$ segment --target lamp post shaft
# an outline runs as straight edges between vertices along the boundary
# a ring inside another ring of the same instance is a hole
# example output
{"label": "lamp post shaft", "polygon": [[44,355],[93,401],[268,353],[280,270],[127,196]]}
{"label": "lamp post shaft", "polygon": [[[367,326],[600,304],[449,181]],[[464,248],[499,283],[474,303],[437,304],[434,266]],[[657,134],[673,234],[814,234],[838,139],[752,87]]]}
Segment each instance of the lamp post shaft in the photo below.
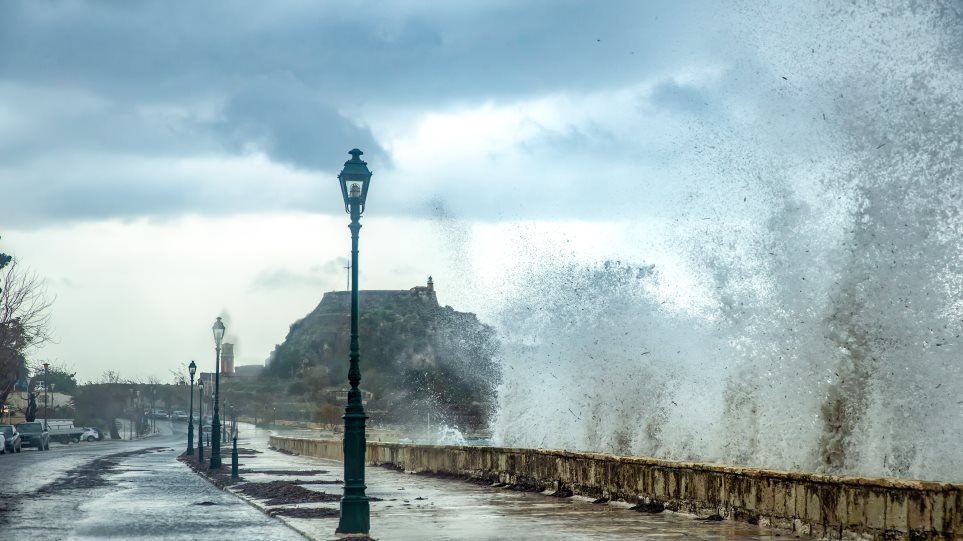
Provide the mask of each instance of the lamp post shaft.
{"label": "lamp post shaft", "polygon": [[213,402],[213,411],[211,443],[211,448],[210,469],[219,469],[222,465],[221,461],[220,446],[220,435],[221,428],[219,414],[219,384],[220,362],[220,358],[221,348],[219,342],[216,347],[216,360],[215,383]]}
{"label": "lamp post shaft", "polygon": [[44,377],[44,425],[46,426],[48,423],[47,409],[48,397],[47,391],[49,386],[48,381],[48,368],[47,363],[44,363],[45,372]]}
{"label": "lamp post shaft", "polygon": [[193,398],[194,375],[190,374],[190,401],[189,414],[188,437],[188,446],[185,454],[188,456],[193,456]]}
{"label": "lamp post shaft", "polygon": [[358,240],[360,228],[360,205],[356,202],[352,202],[350,207],[351,223],[349,227],[352,235],[351,288],[351,328],[348,377],[351,387],[348,393],[348,401],[343,418],[345,422],[343,446],[344,464],[344,494],[341,501],[341,511],[337,533],[368,533],[370,528],[369,509],[369,501],[365,493],[365,455],[366,451],[365,424],[367,417],[364,411],[361,392],[359,386],[361,378],[360,365],[358,281]]}
{"label": "lamp post shaft", "polygon": [[232,450],[232,460],[231,475],[232,479],[239,479],[239,474],[238,454],[237,445],[237,437],[238,433],[237,426],[237,415],[234,406],[232,405],[230,413],[231,413],[231,432],[233,441]]}
{"label": "lamp post shaft", "polygon": [[203,464],[204,459],[203,444],[203,416],[202,414],[204,397],[203,394],[203,386],[199,384],[199,423],[197,432],[198,436],[198,463],[199,465]]}

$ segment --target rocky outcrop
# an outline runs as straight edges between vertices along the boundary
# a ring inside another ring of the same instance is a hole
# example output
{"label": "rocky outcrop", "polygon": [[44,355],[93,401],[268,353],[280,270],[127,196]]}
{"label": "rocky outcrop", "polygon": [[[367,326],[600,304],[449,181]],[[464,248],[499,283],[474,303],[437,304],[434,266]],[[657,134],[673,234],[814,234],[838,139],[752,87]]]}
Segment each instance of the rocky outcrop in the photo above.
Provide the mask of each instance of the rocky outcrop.
{"label": "rocky outcrop", "polygon": [[[459,312],[448,306],[439,306],[433,287],[416,287],[409,290],[359,291],[362,388],[373,393],[370,415],[374,422],[402,423],[431,416],[433,422],[456,424],[462,427],[477,428],[486,424],[494,402],[494,389],[500,376],[494,358],[497,346],[494,329],[479,321],[474,314]],[[266,374],[286,378],[300,378],[321,368],[332,385],[346,384],[350,325],[350,291],[327,292],[313,311],[292,325],[285,341],[276,348],[267,366]]]}

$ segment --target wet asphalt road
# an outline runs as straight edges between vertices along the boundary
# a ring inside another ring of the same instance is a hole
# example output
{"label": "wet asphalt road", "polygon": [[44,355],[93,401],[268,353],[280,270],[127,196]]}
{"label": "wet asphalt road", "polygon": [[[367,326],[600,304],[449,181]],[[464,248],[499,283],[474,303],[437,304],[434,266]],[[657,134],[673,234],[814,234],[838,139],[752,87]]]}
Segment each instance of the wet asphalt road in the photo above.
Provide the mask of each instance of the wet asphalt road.
{"label": "wet asphalt road", "polygon": [[305,539],[278,520],[269,517],[245,502],[213,486],[176,460],[186,441],[186,433],[174,434],[170,425],[159,427],[165,434],[134,441],[83,442],[69,445],[52,444],[48,452],[25,449],[22,453],[0,455],[0,539],[81,540],[90,539],[241,540],[248,539],[301,540]]}

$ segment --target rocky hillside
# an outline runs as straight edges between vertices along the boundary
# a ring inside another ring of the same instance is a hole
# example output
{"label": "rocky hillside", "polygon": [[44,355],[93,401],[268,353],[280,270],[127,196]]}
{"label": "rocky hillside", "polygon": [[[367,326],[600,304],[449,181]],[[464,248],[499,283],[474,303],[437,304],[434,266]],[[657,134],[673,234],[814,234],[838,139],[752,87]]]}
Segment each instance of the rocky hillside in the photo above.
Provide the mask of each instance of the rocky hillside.
{"label": "rocky hillside", "polygon": [[[433,422],[446,422],[468,428],[478,428],[487,425],[500,372],[493,359],[498,343],[492,328],[480,322],[474,314],[455,311],[452,307],[439,305],[431,285],[398,291],[363,291],[359,292],[362,382],[361,389],[374,393],[366,409],[373,423],[419,422],[430,414]],[[266,375],[302,381],[306,391],[312,391],[321,401],[332,397],[317,390],[347,385],[348,355],[350,327],[350,292],[326,292],[319,305],[309,314],[292,325],[284,342],[276,347],[267,365]]]}

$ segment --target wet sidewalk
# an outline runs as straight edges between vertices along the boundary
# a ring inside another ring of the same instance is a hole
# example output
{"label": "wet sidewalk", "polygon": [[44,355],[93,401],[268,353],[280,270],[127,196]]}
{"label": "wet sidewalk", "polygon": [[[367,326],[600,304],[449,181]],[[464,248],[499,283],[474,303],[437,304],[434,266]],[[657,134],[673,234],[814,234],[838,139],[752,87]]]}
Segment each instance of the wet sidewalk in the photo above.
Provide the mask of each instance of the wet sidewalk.
{"label": "wet sidewalk", "polygon": [[[796,538],[795,534],[731,521],[708,521],[670,512],[651,514],[630,510],[628,504],[618,503],[597,504],[581,497],[555,497],[542,493],[519,492],[487,485],[479,486],[462,480],[411,474],[369,466],[366,471],[369,498],[378,498],[371,502],[371,536],[381,541],[466,540],[526,540],[530,541],[581,540],[746,540]],[[267,447],[268,431],[258,430],[238,442],[246,451],[239,460],[243,483],[227,488],[313,539],[325,540],[336,539],[338,501],[342,491],[340,483],[343,464],[337,461],[285,454]]]}
{"label": "wet sidewalk", "polygon": [[85,540],[121,539],[162,540],[304,540],[303,536],[243,501],[217,488],[176,461],[186,437],[166,433],[136,441],[82,443],[43,451],[1,456],[0,478],[5,480],[0,491],[0,539]]}

